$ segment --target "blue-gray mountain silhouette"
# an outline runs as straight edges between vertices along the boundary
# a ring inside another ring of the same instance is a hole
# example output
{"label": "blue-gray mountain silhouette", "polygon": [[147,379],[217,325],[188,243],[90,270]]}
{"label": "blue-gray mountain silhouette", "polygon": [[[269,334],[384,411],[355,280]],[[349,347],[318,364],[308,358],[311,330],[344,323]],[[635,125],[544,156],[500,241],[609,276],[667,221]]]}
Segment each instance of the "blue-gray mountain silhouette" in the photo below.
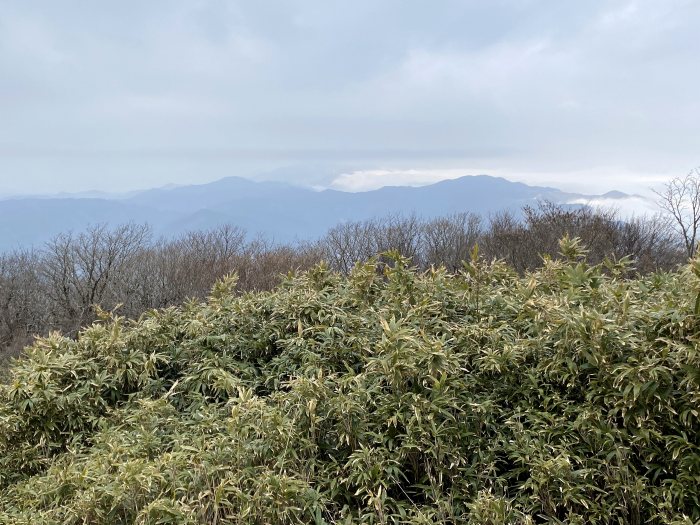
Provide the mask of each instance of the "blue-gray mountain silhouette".
{"label": "blue-gray mountain silhouette", "polygon": [[[150,223],[157,235],[171,236],[188,230],[209,228],[225,223],[239,225],[252,235],[261,234],[275,241],[290,241],[316,238],[338,223],[384,216],[391,214],[415,214],[424,218],[468,211],[484,215],[503,210],[515,211],[544,200],[565,204],[576,199],[597,197],[563,192],[555,188],[532,186],[496,177],[481,175],[448,180],[422,187],[386,187],[372,191],[353,193],[330,190],[317,191],[280,182],[257,182],[237,177],[230,177],[207,184],[159,188],[133,194],[109,196],[100,198],[79,198],[63,196],[6,199],[0,202],[0,251],[21,246],[39,245],[58,233],[70,230],[77,231],[89,224],[100,223],[118,224],[127,222]],[[626,194],[614,192],[605,196],[610,199],[624,199]]]}

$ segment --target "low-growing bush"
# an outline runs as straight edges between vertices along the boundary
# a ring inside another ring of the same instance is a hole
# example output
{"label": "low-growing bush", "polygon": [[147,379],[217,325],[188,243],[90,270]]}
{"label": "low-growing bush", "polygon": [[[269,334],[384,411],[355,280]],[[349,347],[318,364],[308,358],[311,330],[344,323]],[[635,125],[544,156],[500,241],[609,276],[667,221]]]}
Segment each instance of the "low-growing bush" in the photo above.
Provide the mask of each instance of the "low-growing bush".
{"label": "low-growing bush", "polygon": [[560,260],[545,259],[541,268],[521,276],[502,263],[480,261],[476,254],[455,276],[440,268],[419,272],[396,253],[358,265],[345,277],[323,266],[289,277],[271,292],[237,293],[235,276],[219,281],[207,302],[150,311],[134,322],[105,313],[74,340],[55,335],[36,341],[12,366],[7,384],[0,386],[0,524],[90,524],[447,523],[499,524],[554,523],[692,523],[700,519],[700,432],[700,260],[676,272],[634,276],[628,260],[587,264],[579,241],[563,239]]}

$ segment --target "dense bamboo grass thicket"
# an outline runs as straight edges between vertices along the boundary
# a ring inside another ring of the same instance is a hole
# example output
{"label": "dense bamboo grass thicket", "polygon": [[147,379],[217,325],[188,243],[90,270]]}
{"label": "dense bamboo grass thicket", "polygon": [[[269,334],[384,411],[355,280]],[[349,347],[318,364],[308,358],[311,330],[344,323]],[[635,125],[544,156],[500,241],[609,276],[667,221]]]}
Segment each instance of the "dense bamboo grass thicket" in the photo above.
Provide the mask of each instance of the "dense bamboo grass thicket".
{"label": "dense bamboo grass thicket", "polygon": [[0,388],[0,523],[25,524],[215,523],[220,524],[329,523],[692,523],[700,518],[700,355],[700,260],[678,271],[630,278],[628,261],[584,264],[584,250],[576,240],[562,240],[563,260],[546,260],[540,269],[520,276],[501,263],[484,263],[475,256],[456,276],[439,269],[418,273],[397,255],[357,266],[347,277],[321,267],[292,277],[270,292],[237,293],[233,276],[217,284],[207,302],[148,312],[135,322],[105,314],[75,340],[54,336],[38,340],[12,368],[10,382]]}

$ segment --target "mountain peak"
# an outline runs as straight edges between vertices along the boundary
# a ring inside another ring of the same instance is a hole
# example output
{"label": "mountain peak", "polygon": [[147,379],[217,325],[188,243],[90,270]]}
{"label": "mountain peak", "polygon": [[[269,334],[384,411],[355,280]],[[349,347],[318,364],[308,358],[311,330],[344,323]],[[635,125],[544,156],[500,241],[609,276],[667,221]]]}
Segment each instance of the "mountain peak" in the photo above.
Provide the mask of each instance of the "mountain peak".
{"label": "mountain peak", "polygon": [[[357,221],[397,214],[414,214],[427,218],[462,212],[472,212],[486,216],[494,212],[505,210],[518,212],[526,205],[534,205],[543,200],[566,204],[574,199],[591,200],[596,196],[570,194],[554,188],[532,186],[489,175],[470,175],[418,187],[392,186],[369,191],[352,193],[335,190],[318,191],[273,181],[256,181],[237,176],[226,177],[210,183],[184,186],[170,185],[120,197],[84,199],[44,198],[41,206],[34,206],[32,198],[0,202],[0,224],[20,225],[0,230],[0,249],[42,243],[58,232],[95,222],[118,223],[133,221],[150,223],[156,234],[175,235],[189,230],[214,227],[226,222],[241,227],[252,235],[259,234],[281,241],[316,238],[341,221]],[[29,205],[36,220],[25,220]],[[608,192],[607,198],[625,196],[620,192]]]}

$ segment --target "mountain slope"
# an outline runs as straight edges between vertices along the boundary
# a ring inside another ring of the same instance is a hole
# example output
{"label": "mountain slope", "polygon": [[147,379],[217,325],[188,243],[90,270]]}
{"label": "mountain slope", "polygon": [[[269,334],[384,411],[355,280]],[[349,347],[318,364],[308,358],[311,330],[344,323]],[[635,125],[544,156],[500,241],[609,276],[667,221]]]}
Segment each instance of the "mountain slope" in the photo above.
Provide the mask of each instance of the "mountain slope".
{"label": "mountain slope", "polygon": [[[13,199],[0,201],[0,251],[20,246],[27,247],[40,244],[60,233],[71,231],[80,231],[88,224],[105,223],[114,224],[151,222],[156,218],[152,209],[134,204],[116,200],[81,198],[33,198],[31,199]],[[176,214],[161,214],[159,220],[175,220]]]}
{"label": "mountain slope", "polygon": [[[0,249],[41,244],[59,232],[80,228],[89,223],[149,222],[156,234],[173,235],[189,230],[213,227],[223,223],[235,224],[254,234],[262,234],[279,241],[313,238],[323,234],[327,229],[342,221],[359,220],[399,213],[429,217],[464,211],[487,214],[502,210],[519,210],[523,206],[545,200],[562,203],[592,199],[597,197],[563,192],[554,188],[531,186],[499,178],[483,176],[468,176],[423,187],[387,187],[372,191],[353,193],[330,190],[316,191],[279,182],[257,182],[237,177],[230,177],[207,184],[153,189],[132,195],[109,198],[21,198],[0,201]],[[627,195],[616,193],[612,199],[624,199]]]}

